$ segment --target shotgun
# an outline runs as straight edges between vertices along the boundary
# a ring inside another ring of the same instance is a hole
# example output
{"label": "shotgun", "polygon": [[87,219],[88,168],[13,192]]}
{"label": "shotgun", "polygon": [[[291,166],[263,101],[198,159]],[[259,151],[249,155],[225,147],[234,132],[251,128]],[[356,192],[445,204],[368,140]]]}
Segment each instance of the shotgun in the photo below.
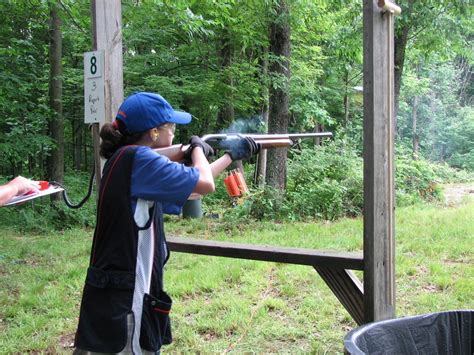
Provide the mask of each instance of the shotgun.
{"label": "shotgun", "polygon": [[[313,138],[330,138],[333,136],[331,132],[320,132],[316,133],[303,133],[281,134],[251,134],[232,133],[212,134],[208,134],[201,137],[208,144],[215,149],[224,149],[230,147],[233,141],[246,137],[250,137],[254,139],[256,143],[260,144],[262,149],[287,147],[291,147],[298,139]],[[182,161],[184,158],[184,153],[187,149],[189,145],[176,144],[168,147],[153,149],[158,153],[167,157],[173,161]]]}

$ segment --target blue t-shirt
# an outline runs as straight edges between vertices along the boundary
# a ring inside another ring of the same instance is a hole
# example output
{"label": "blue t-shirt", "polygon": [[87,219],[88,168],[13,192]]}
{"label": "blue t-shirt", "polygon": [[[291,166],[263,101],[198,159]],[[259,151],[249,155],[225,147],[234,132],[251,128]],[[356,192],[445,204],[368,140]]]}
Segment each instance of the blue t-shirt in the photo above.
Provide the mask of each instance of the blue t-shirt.
{"label": "blue t-shirt", "polygon": [[199,170],[195,168],[186,166],[182,164],[170,161],[168,158],[157,153],[148,147],[144,146],[138,148],[135,155],[132,172],[131,187],[132,210],[135,210],[136,202],[139,198],[144,200],[160,202],[163,204],[163,212],[170,214],[180,214],[182,207],[194,189],[199,179]]}

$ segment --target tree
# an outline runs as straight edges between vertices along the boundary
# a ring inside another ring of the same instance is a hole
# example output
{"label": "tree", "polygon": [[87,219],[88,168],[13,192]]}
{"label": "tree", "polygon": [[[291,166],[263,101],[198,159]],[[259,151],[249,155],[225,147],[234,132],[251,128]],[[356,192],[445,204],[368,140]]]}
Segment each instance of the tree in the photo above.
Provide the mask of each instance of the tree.
{"label": "tree", "polygon": [[473,23],[469,19],[469,11],[465,2],[449,2],[441,1],[433,2],[426,0],[402,4],[402,17],[396,20],[397,26],[395,56],[396,65],[395,76],[398,119],[397,124],[398,139],[406,145],[411,145],[414,158],[421,155],[436,161],[446,161],[455,166],[466,168],[472,166],[469,147],[472,143],[472,126],[469,122],[469,117],[472,117],[472,108],[465,104],[469,96],[468,86],[471,79],[471,71],[474,55],[472,44],[474,29]]}
{"label": "tree", "polygon": [[[450,51],[454,50],[461,52],[465,51],[466,46],[473,48],[465,41],[469,38],[465,35],[465,30],[472,27],[472,21],[465,22],[463,19],[469,16],[469,6],[468,2],[461,1],[439,0],[405,0],[398,3],[402,8],[402,16],[396,20],[395,35],[394,59],[395,71],[394,83],[395,89],[395,117],[397,116],[399,107],[399,99],[401,84],[405,62],[407,47],[410,41],[419,43],[412,43],[423,49],[425,57],[431,53],[444,54],[450,55]],[[450,41],[446,41],[449,37]]]}
{"label": "tree", "polygon": [[[267,150],[261,150],[257,158],[256,168],[254,181],[256,185],[264,186],[266,181],[267,159]],[[262,123],[266,131],[268,130],[269,108],[268,100],[269,92],[269,85],[262,85],[262,90],[263,102],[261,111]],[[262,59],[262,76],[263,80],[266,80],[268,76],[268,52],[266,52]]]}
{"label": "tree", "polygon": [[[288,132],[289,118],[289,81],[291,76],[289,63],[291,54],[290,25],[289,18],[290,12],[286,0],[278,0],[275,4],[275,16],[273,21],[270,26],[270,53],[271,59],[269,67],[269,71],[272,81],[269,92],[269,110],[268,133],[284,133]],[[268,185],[281,191],[285,190],[286,180],[287,148],[269,150],[267,154],[267,167],[266,180]]]}
{"label": "tree", "polygon": [[291,56],[290,113],[290,131],[308,131],[329,130],[339,137],[348,136],[360,146],[362,141],[360,132],[362,126],[360,96],[353,88],[362,85],[362,2],[355,0],[343,2],[316,2],[308,0],[298,0],[292,4],[291,10],[292,52]]}
{"label": "tree", "polygon": [[474,137],[473,122],[474,112],[473,108],[468,106],[464,107],[460,105],[459,90],[464,82],[464,72],[452,61],[443,62],[438,58],[432,62],[426,61],[410,59],[404,75],[404,83],[400,95],[399,122],[399,140],[409,147],[411,141],[413,157],[423,156],[434,161],[445,161],[457,167],[470,169],[474,166],[471,157]]}
{"label": "tree", "polygon": [[[361,97],[351,89],[362,84],[361,1],[266,0],[254,2],[229,0],[175,1],[123,1],[124,89],[127,94],[140,89],[162,93],[178,109],[187,110],[194,115],[193,122],[178,129],[176,141],[185,142],[190,135],[221,131],[229,127],[233,119],[237,123],[258,115],[264,121],[265,112],[272,110],[269,124],[270,132],[312,131],[321,123],[339,139],[348,136],[347,143],[361,147],[362,115]],[[0,24],[0,150],[0,173],[4,175],[26,174],[35,178],[53,177],[52,165],[64,165],[64,169],[87,169],[91,162],[86,159],[91,155],[90,136],[83,122],[83,53],[90,50],[90,11],[88,3],[74,0],[48,1],[31,0],[27,1],[0,1],[0,11],[5,15]],[[472,12],[464,1],[432,0],[400,0],[403,15],[396,18],[396,67],[397,103],[400,107],[398,128],[399,140],[422,156],[445,161],[460,167],[471,167],[471,119],[474,88],[472,39],[474,35]],[[48,26],[53,4],[63,23],[57,28],[62,34],[62,60],[53,61],[54,48]],[[275,180],[270,185],[284,187],[286,152],[269,150],[274,160],[271,164]],[[63,145],[64,163],[52,163],[56,156]],[[53,99],[53,92],[62,91],[62,100]],[[63,65],[62,74],[55,65]]]}
{"label": "tree", "polygon": [[92,156],[92,144],[90,131],[88,125],[84,124],[84,114],[83,110],[84,106],[83,75],[84,77],[83,53],[91,50],[91,36],[90,32],[91,24],[90,6],[89,2],[78,2],[74,0],[62,0],[60,3],[61,16],[63,21],[63,25],[61,29],[63,39],[62,44],[63,79],[63,95],[62,103],[63,109],[65,144],[65,169],[72,168],[77,171],[88,170],[94,159],[87,159]]}
{"label": "tree", "polygon": [[0,12],[4,15],[4,19],[0,23],[0,114],[0,166],[2,174],[16,175],[21,174],[42,177],[44,158],[52,143],[47,133],[47,119],[49,112],[47,101],[47,90],[48,62],[46,54],[48,41],[47,8],[43,1],[16,2],[0,2]]}
{"label": "tree", "polygon": [[223,83],[226,89],[222,94],[224,99],[222,105],[219,109],[216,122],[219,127],[228,127],[234,120],[235,114],[232,96],[233,97],[232,89],[233,91],[233,78],[230,70],[231,68],[234,51],[228,31],[224,30],[220,37],[221,43],[220,50],[218,50],[218,55],[220,58],[220,70],[224,73]]}
{"label": "tree", "polygon": [[61,22],[57,2],[49,2],[50,16],[50,44],[49,57],[50,65],[49,88],[49,100],[52,113],[49,123],[50,134],[55,143],[55,145],[51,151],[48,161],[48,178],[60,182],[64,182],[64,128],[63,117],[62,94],[62,43]]}

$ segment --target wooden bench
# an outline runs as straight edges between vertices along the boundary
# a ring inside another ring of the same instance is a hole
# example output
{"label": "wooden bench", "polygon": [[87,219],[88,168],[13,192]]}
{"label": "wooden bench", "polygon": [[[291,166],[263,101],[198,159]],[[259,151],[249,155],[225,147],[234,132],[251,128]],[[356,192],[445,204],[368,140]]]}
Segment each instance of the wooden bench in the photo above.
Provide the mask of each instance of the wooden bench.
{"label": "wooden bench", "polygon": [[346,252],[333,252],[299,248],[244,244],[186,238],[173,236],[167,238],[167,243],[171,251],[225,257],[303,265],[313,266],[322,278],[358,324],[364,324],[363,286],[359,279],[355,276],[351,270],[364,270],[364,261],[362,253]]}

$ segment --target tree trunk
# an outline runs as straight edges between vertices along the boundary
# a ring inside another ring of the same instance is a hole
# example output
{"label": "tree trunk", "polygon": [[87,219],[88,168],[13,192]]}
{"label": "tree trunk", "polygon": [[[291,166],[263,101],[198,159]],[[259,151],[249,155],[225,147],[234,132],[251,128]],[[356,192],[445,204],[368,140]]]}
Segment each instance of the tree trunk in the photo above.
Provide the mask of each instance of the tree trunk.
{"label": "tree trunk", "polygon": [[[403,26],[396,31],[394,38],[394,90],[395,102],[394,113],[395,127],[396,127],[398,111],[399,107],[399,97],[401,86],[401,81],[402,77],[405,58],[405,53],[408,40],[408,36],[410,31],[410,21],[404,21]],[[412,12],[412,8],[414,0],[408,0],[408,8],[403,10],[405,17],[410,17]]]}
{"label": "tree trunk", "polygon": [[417,113],[419,98],[420,97],[416,96],[414,98],[412,110],[412,156],[414,160],[418,160],[419,144],[419,137],[417,131]]}
{"label": "tree trunk", "polygon": [[456,65],[459,70],[461,74],[460,78],[461,82],[459,92],[459,103],[463,106],[472,105],[472,95],[469,95],[473,92],[472,88],[474,88],[474,76],[472,75],[474,71],[474,66],[470,64],[468,59],[464,56],[461,56],[456,59],[457,65]]}
{"label": "tree trunk", "polygon": [[229,71],[229,69],[232,63],[233,48],[230,42],[229,35],[226,30],[222,38],[221,44],[221,48],[219,52],[219,55],[221,59],[221,70],[224,74],[224,84],[226,85],[226,89],[223,94],[224,94],[224,101],[222,107],[220,108],[217,116],[216,129],[221,130],[219,129],[228,128],[234,120],[235,116],[232,94],[233,79]]}
{"label": "tree trunk", "polygon": [[[315,133],[320,133],[325,131],[325,127],[323,124],[319,123],[317,123],[313,131]],[[322,146],[324,141],[324,138],[319,137],[315,137],[314,140],[314,146]]]}
{"label": "tree trunk", "polygon": [[347,131],[349,127],[349,120],[350,108],[349,87],[349,71],[350,70],[346,69],[345,74],[345,80],[344,78],[345,84],[345,91],[343,100],[344,110],[344,125],[347,135]]}
{"label": "tree trunk", "polygon": [[394,67],[394,85],[395,105],[394,111],[395,120],[398,114],[399,104],[399,97],[401,86],[401,80],[402,76],[405,57],[405,53],[408,37],[408,28],[406,27],[402,29],[401,34],[396,34],[394,41],[395,42],[394,49]]}
{"label": "tree trunk", "polygon": [[[289,10],[286,0],[279,0],[276,5],[276,17],[271,25],[270,32],[270,51],[277,60],[273,60],[270,65],[270,74],[273,79],[277,78],[278,85],[274,84],[270,86],[269,97],[269,116],[268,133],[287,133],[289,121],[289,86],[290,72],[289,61],[291,50],[289,16]],[[270,149],[267,154],[267,165],[266,178],[268,185],[281,191],[285,191],[286,183],[287,148]]]}
{"label": "tree trunk", "polygon": [[74,166],[75,170],[80,171],[82,168],[82,148],[84,144],[83,140],[84,136],[84,125],[82,121],[76,119],[72,119],[73,145],[74,143],[73,150],[73,158]]}
{"label": "tree trunk", "polygon": [[[266,180],[267,158],[267,150],[263,149],[259,154],[257,160],[254,182],[256,185],[263,186]],[[266,133],[268,132],[269,105],[268,101],[268,97],[269,93],[268,90],[268,86],[262,85],[263,90],[262,94],[263,98],[263,103],[261,115],[262,115],[262,121],[264,125]],[[262,74],[263,78],[267,78],[268,74],[268,52],[266,52],[263,59],[262,64]]]}
{"label": "tree trunk", "polygon": [[[266,149],[262,149],[259,154],[257,160],[255,183],[256,185],[261,186],[265,185],[266,180],[267,160],[267,154],[268,150]],[[268,115],[269,117],[268,108],[268,104],[265,104],[264,110],[262,113],[262,119],[266,127],[268,124]]]}
{"label": "tree trunk", "polygon": [[[49,122],[49,128],[51,136],[56,145],[52,150],[48,162],[48,169],[49,179],[60,182],[64,182],[64,127],[63,118],[62,95],[62,65],[61,61],[62,55],[62,42],[61,23],[56,2],[52,0],[49,4],[50,10],[50,41],[49,56],[50,66],[49,89],[49,100],[50,106],[53,112]],[[59,199],[59,194],[53,195]]]}

